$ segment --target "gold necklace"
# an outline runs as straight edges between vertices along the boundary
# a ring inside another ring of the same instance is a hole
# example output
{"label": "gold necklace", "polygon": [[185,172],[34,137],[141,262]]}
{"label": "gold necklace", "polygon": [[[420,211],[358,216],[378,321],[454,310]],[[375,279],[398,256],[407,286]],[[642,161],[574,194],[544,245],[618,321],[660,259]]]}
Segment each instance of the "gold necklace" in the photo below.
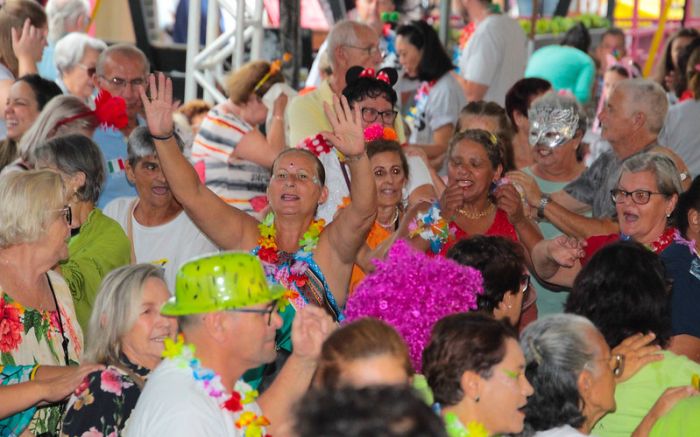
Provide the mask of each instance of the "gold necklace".
{"label": "gold necklace", "polygon": [[395,212],[391,220],[387,223],[386,224],[382,223],[378,220],[376,220],[377,224],[384,228],[389,228],[393,227],[398,219],[399,215],[399,209],[400,208],[396,207]]}
{"label": "gold necklace", "polygon": [[476,220],[484,217],[491,213],[495,207],[493,203],[489,202],[489,205],[483,210],[479,212],[475,213],[468,211],[461,208],[456,211],[459,213],[468,219],[472,220]]}

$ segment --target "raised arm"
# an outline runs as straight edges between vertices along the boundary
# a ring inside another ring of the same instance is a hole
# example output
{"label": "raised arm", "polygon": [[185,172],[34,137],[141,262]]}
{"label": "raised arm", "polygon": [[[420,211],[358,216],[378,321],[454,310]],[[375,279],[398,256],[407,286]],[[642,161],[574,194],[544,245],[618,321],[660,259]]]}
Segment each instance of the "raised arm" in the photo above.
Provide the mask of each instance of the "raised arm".
{"label": "raised arm", "polygon": [[534,246],[531,255],[533,266],[538,276],[542,279],[553,284],[569,287],[573,285],[574,279],[581,269],[580,259],[584,256],[583,245],[581,241],[565,236],[559,236],[554,239],[541,241]]}
{"label": "raised arm", "polygon": [[[332,248],[329,252],[337,262],[347,265],[354,263],[358,251],[363,243],[376,215],[376,187],[372,176],[370,163],[366,153],[359,110],[353,113],[347,100],[343,95],[341,100],[336,95],[333,102],[333,108],[326,104],[324,108],[333,129],[333,133],[327,132],[322,133],[340,151],[345,155],[347,164],[350,170],[351,180],[351,203],[340,212],[324,233],[327,237],[326,243]],[[318,244],[323,244],[323,238]]]}
{"label": "raised arm", "polygon": [[[257,234],[257,221],[245,213],[229,205],[201,183],[194,169],[181,152],[173,135],[172,113],[177,107],[172,98],[172,81],[160,72],[157,79],[154,75],[149,76],[150,99],[144,89],[139,89],[149,130],[153,138],[162,168],[170,188],[189,216],[195,223],[215,244],[224,249],[230,250],[245,249],[254,244]],[[252,237],[252,242],[247,241],[246,236]]]}

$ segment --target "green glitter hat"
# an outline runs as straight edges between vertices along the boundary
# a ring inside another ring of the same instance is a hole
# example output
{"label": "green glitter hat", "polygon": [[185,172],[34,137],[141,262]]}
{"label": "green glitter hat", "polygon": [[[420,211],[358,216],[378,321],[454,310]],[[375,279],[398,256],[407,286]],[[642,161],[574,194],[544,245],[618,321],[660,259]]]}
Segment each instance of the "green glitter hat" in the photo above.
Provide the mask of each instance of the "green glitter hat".
{"label": "green glitter hat", "polygon": [[222,252],[193,259],[182,265],[176,277],[175,295],[166,302],[161,309],[161,314],[168,316],[177,316],[213,312],[240,308],[268,302],[281,298],[286,290],[280,285],[269,285],[258,257],[246,252]]}

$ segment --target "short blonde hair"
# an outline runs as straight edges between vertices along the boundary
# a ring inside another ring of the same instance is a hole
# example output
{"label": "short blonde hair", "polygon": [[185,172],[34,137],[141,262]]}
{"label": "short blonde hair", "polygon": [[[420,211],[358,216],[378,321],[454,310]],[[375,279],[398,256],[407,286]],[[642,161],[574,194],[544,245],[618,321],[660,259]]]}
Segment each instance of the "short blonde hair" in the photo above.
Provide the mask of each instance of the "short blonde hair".
{"label": "short blonde hair", "polygon": [[273,74],[260,86],[258,90],[254,90],[259,81],[270,71],[270,63],[263,61],[252,61],[247,63],[226,78],[225,88],[228,96],[234,104],[240,105],[248,101],[250,95],[254,93],[261,98],[275,83],[284,82],[284,78],[280,70]]}
{"label": "short blonde hair", "polygon": [[44,236],[48,225],[64,205],[66,197],[66,189],[59,174],[49,170],[35,170],[24,172],[11,172],[0,176],[0,248],[4,248],[19,244],[35,242]]}
{"label": "short blonde hair", "polygon": [[157,278],[163,280],[163,273],[161,268],[150,264],[137,264],[120,267],[114,270],[105,276],[101,284],[100,290],[95,300],[89,324],[85,356],[87,361],[101,364],[114,365],[121,362],[122,344],[123,337],[132,329],[139,316],[144,284],[150,278]]}

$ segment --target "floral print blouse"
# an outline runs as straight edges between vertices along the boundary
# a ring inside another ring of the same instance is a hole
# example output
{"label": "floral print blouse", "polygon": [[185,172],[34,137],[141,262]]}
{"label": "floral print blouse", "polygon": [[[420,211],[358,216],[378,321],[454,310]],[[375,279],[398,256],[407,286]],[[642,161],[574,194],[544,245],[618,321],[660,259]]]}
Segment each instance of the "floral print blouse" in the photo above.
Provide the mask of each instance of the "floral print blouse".
{"label": "floral print blouse", "polygon": [[141,393],[143,384],[150,371],[145,368],[135,365],[122,355],[122,363],[118,368],[110,364],[106,369],[89,374],[71,397],[68,403],[62,426],[61,437],[117,437],[121,435]]}
{"label": "floral print blouse", "polygon": [[[77,320],[71,295],[68,286],[60,274],[49,270],[48,277],[55,294],[62,322],[62,331],[57,311],[38,310],[22,305],[0,289],[0,364],[7,366],[60,365],[77,364],[82,353],[83,335]],[[34,435],[46,434],[57,435],[63,410],[61,405],[54,405],[37,408],[27,429]],[[67,364],[63,346],[64,337],[61,330],[67,340]],[[12,429],[12,434],[20,435],[25,429]]]}

